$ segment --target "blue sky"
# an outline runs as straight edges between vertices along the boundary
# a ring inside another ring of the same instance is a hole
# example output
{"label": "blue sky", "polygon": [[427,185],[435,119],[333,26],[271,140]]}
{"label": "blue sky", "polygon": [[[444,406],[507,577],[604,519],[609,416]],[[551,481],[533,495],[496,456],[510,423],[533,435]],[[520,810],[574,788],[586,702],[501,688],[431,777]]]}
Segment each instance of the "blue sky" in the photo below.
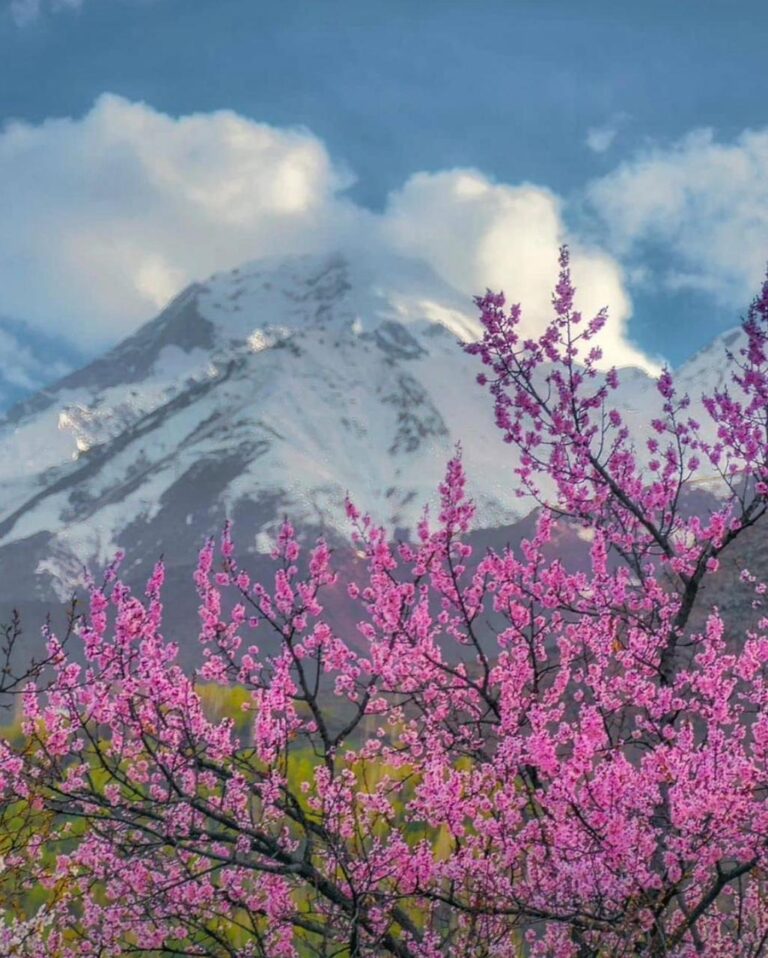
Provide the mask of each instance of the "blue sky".
{"label": "blue sky", "polygon": [[[0,315],[29,323],[39,336],[60,337],[83,356],[102,348],[150,316],[169,290],[207,270],[262,254],[274,235],[278,253],[358,233],[366,224],[444,271],[459,270],[467,241],[486,250],[456,281],[461,290],[485,280],[541,298],[503,248],[524,249],[525,236],[546,251],[555,235],[591,252],[582,285],[619,295],[624,338],[649,356],[679,362],[739,318],[768,258],[768,71],[764,65],[768,14],[763,3],[657,2],[385,0],[0,0],[0,205],[13,212],[0,227]],[[241,180],[241,198],[255,167],[260,202],[250,205],[247,225],[219,198],[214,204],[199,198],[214,182]],[[287,161],[306,196],[300,216],[278,187],[272,203],[270,177],[283,175]],[[473,170],[472,209],[457,175],[455,170]],[[407,240],[410,219],[423,226],[422,247]],[[494,201],[510,208],[501,220],[488,211]],[[195,128],[173,124],[191,113],[198,117]],[[162,164],[139,141],[155,142]],[[251,137],[248,160],[238,144]],[[454,247],[441,235],[452,228]]]}

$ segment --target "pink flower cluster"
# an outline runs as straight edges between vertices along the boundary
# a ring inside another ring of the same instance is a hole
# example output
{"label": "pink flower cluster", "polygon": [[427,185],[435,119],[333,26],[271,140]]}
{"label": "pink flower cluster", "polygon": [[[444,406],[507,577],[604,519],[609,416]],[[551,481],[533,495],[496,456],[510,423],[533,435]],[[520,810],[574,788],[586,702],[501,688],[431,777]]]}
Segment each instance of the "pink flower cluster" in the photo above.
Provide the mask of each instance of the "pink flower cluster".
{"label": "pink flower cluster", "polygon": [[[161,565],[141,598],[112,576],[93,588],[78,661],[49,637],[55,676],[25,694],[25,744],[0,746],[0,801],[8,823],[24,813],[38,823],[10,846],[1,873],[47,889],[42,909],[7,922],[0,943],[20,955],[86,956],[136,954],[294,958],[305,955],[531,958],[630,956],[746,958],[763,954],[768,937],[768,623],[756,611],[751,628],[738,633],[708,600],[706,587],[738,538],[760,523],[768,504],[768,283],[744,324],[748,344],[732,361],[733,384],[704,401],[718,438],[708,442],[667,370],[659,377],[660,414],[648,445],[638,450],[611,399],[620,375],[599,372],[599,334],[607,314],[585,321],[575,309],[567,250],[562,250],[553,321],[536,341],[519,338],[520,310],[492,292],[477,301],[486,334],[467,350],[480,357],[503,437],[521,450],[517,482],[541,501],[535,532],[517,549],[475,555],[460,453],[447,466],[437,524],[422,520],[412,543],[397,543],[349,503],[355,549],[365,557],[350,573],[322,541],[307,551],[288,522],[277,539],[273,583],[255,583],[238,561],[229,528],[201,551],[197,573],[204,666],[197,678],[183,672],[162,632]],[[244,691],[244,724],[206,715],[200,680]],[[692,514],[685,496],[701,471],[720,477],[720,498],[707,515]],[[583,561],[572,567],[558,554],[558,538],[571,532],[583,544]],[[741,578],[758,606],[766,587],[747,572]],[[542,495],[545,477],[556,495]]]}

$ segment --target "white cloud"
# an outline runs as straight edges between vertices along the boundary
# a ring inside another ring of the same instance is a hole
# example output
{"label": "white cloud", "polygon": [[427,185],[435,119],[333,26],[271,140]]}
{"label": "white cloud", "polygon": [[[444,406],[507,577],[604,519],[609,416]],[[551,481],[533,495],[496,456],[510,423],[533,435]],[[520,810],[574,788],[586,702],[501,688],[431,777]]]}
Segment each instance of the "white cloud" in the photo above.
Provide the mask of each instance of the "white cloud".
{"label": "white cloud", "polygon": [[29,349],[19,342],[18,338],[8,331],[0,327],[0,379],[4,379],[11,385],[27,390],[34,388],[36,384],[35,372],[40,365]]}
{"label": "white cloud", "polygon": [[622,111],[614,112],[605,122],[588,129],[585,141],[586,146],[593,152],[597,154],[602,154],[608,151],[614,144],[621,131],[625,129],[632,119],[631,115]]}
{"label": "white cloud", "polygon": [[667,149],[656,148],[619,166],[614,172],[592,183],[588,189],[589,200],[602,219],[611,248],[624,258],[640,252],[646,242],[662,244],[670,261],[669,271],[661,278],[666,287],[707,290],[728,306],[747,301],[761,280],[768,254],[768,130],[745,131],[732,143],[717,143],[711,130],[697,130]]}
{"label": "white cloud", "polygon": [[504,288],[510,298],[523,303],[528,329],[535,330],[551,314],[550,295],[555,276],[558,245],[571,241],[581,306],[590,312],[609,304],[612,317],[606,335],[608,361],[649,366],[648,361],[627,342],[626,323],[631,310],[619,265],[605,253],[584,248],[565,230],[559,198],[539,186],[494,184],[475,170],[415,174],[391,196],[383,214],[372,214],[342,196],[351,176],[332,162],[322,142],[306,130],[273,128],[226,111],[172,118],[142,104],[105,94],[82,119],[51,119],[37,126],[14,123],[0,134],[0,309],[47,331],[63,332],[82,348],[104,347],[136,328],[188,282],[261,255],[319,251],[355,244],[419,256],[468,297],[489,287]]}
{"label": "white cloud", "polygon": [[49,0],[45,5],[42,0],[10,0],[9,11],[16,24],[21,27],[28,25],[38,19],[44,11],[55,13],[64,10],[79,10],[84,0]]}
{"label": "white cloud", "polygon": [[[45,15],[58,13],[64,11],[78,11],[83,7],[85,0],[11,0],[7,5],[7,12],[18,27],[25,27],[35,22]],[[122,2],[147,3],[155,2],[155,0],[122,0]]]}
{"label": "white cloud", "polygon": [[557,275],[557,250],[567,240],[572,248],[572,273],[579,288],[578,305],[586,314],[594,314],[604,306],[610,306],[609,321],[601,341],[610,362],[651,368],[647,358],[627,341],[627,322],[631,309],[619,265],[603,252],[583,247],[565,231],[559,199],[550,190],[530,184],[515,186],[495,184],[474,170],[457,170],[431,174],[420,173],[410,178],[403,188],[391,196],[383,221],[383,233],[397,249],[427,259],[441,276],[469,295],[483,291],[487,287],[504,290],[512,301],[522,303],[524,328],[534,334],[551,315],[551,294]]}
{"label": "white cloud", "polygon": [[613,126],[591,127],[587,132],[586,143],[589,149],[596,153],[600,154],[606,152],[612,145],[619,131]]}
{"label": "white cloud", "polygon": [[21,27],[31,23],[39,17],[41,10],[41,5],[40,0],[12,0],[8,8],[11,16],[17,25]]}
{"label": "white cloud", "polygon": [[29,331],[0,317],[0,409],[5,408],[24,394],[42,387],[45,383],[63,376],[72,369],[68,359],[73,357],[62,358],[57,348],[60,344],[53,341],[41,341],[39,337],[30,336]]}
{"label": "white cloud", "polygon": [[[63,330],[82,346],[104,345],[131,331],[187,282],[256,255],[309,250],[318,244],[333,195],[348,179],[333,167],[323,145],[305,130],[280,130],[250,121],[226,111],[173,119],[143,105],[105,94],[82,120],[51,119],[38,126],[12,123],[0,135],[0,305],[6,314],[22,317],[37,328]],[[333,202],[333,217],[340,229],[344,219],[344,203]]]}

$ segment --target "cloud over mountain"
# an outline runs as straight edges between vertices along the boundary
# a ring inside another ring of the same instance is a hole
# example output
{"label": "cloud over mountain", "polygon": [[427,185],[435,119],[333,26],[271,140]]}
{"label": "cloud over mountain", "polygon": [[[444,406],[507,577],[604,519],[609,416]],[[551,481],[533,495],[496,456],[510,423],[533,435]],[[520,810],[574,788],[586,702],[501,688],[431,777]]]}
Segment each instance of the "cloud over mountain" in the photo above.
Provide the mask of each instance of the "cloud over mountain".
{"label": "cloud over mountain", "polygon": [[592,183],[588,189],[588,199],[603,221],[603,233],[613,250],[622,257],[641,256],[647,244],[660,244],[667,252],[669,265],[661,281],[671,289],[700,289],[712,294],[726,306],[747,302],[759,284],[768,254],[768,129],[745,131],[731,142],[718,142],[712,130],[700,128],[668,147],[650,149],[617,167],[612,173]]}
{"label": "cloud over mountain", "polygon": [[114,95],[102,95],[85,117],[50,119],[38,125],[12,122],[0,133],[0,202],[7,213],[0,224],[0,308],[44,331],[65,332],[74,343],[91,349],[106,346],[136,328],[188,282],[244,260],[270,254],[319,253],[350,244],[423,258],[446,280],[469,296],[489,286],[504,288],[512,299],[524,301],[531,330],[547,315],[559,243],[571,241],[582,300],[591,309],[611,305],[610,362],[652,366],[627,340],[626,323],[631,309],[618,263],[603,252],[583,249],[565,227],[559,198],[543,186],[496,184],[473,169],[416,174],[391,195],[384,211],[377,215],[353,203],[343,194],[353,177],[310,131],[260,124],[230,111],[174,117]]}
{"label": "cloud over mountain", "polygon": [[304,131],[280,130],[248,121],[228,111],[174,120],[143,105],[105,94],[82,120],[54,119],[37,126],[13,122],[0,135],[0,192],[5,215],[0,223],[0,271],[5,312],[23,317],[38,328],[65,326],[73,340],[92,346],[110,343],[135,328],[191,279],[242,260],[247,252],[292,252],[308,246],[334,190],[345,182],[334,169],[321,143]]}
{"label": "cloud over mountain", "polygon": [[[429,174],[419,173],[410,178],[401,190],[392,195],[381,225],[384,235],[401,251],[425,258],[441,277],[469,295],[489,288],[505,290],[513,301],[523,304],[523,329],[530,335],[540,330],[542,318],[551,316],[551,293],[557,274],[557,248],[567,237],[559,198],[547,189],[529,184],[514,186],[492,183],[476,171],[464,170]],[[624,288],[619,264],[605,253],[574,243],[572,269],[580,290],[580,308],[592,315],[605,305],[610,306],[610,321],[602,341],[610,362],[649,369],[653,364],[626,341],[626,322],[632,307]]]}

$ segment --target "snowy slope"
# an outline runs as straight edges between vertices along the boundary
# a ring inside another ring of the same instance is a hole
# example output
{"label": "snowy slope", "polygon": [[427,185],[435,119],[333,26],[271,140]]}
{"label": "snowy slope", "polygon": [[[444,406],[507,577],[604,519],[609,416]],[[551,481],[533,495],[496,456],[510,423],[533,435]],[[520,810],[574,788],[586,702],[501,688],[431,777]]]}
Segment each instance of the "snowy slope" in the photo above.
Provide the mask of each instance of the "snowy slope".
{"label": "snowy slope", "polygon": [[470,472],[484,479],[478,492],[483,522],[492,525],[515,518],[521,510],[508,483],[498,480],[500,451],[487,401],[473,380],[477,365],[456,346],[456,338],[476,335],[477,324],[465,301],[419,264],[394,260],[386,274],[374,274],[359,255],[353,263],[341,257],[265,261],[218,275],[183,292],[159,317],[100,360],[15,408],[0,427],[0,563],[36,576],[36,587],[46,593],[53,583],[63,595],[80,577],[80,563],[103,564],[119,545],[153,558],[183,544],[191,550],[228,515],[247,517],[258,547],[266,548],[269,535],[286,512],[300,524],[332,530],[342,527],[345,492],[393,526],[412,526],[424,502],[431,499],[454,443],[462,438]]}
{"label": "snowy slope", "polygon": [[[205,535],[218,530],[226,516],[233,517],[246,546],[263,552],[284,513],[302,526],[345,533],[344,493],[391,527],[412,528],[437,486],[456,441],[460,440],[482,527],[510,525],[528,512],[532,504],[516,497],[513,473],[516,453],[500,441],[487,395],[476,384],[477,360],[465,355],[455,341],[479,334],[474,307],[420,263],[394,259],[374,270],[358,252],[330,257],[259,261],[190,286],[158,317],[99,360],[14,408],[0,427],[0,601],[13,601],[20,594],[65,596],[81,580],[83,562],[96,566],[107,562],[119,546],[125,548],[138,573],[162,552],[171,564],[189,564]],[[657,401],[653,383],[639,370],[626,370],[618,399],[633,431],[642,437]],[[707,370],[690,370],[699,387]]]}

